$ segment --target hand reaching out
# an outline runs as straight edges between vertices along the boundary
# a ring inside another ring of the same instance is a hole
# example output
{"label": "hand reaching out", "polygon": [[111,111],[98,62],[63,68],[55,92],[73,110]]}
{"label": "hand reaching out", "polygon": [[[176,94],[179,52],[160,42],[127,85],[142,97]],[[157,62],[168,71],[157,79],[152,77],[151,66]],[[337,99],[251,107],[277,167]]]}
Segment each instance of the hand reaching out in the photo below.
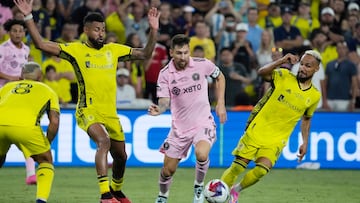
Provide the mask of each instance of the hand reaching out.
{"label": "hand reaching out", "polygon": [[150,28],[155,29],[153,30],[158,30],[159,28],[159,20],[160,12],[158,12],[157,8],[153,7],[151,8],[150,9],[148,13],[148,20]]}
{"label": "hand reaching out", "polygon": [[31,14],[32,10],[32,8],[33,0],[13,0],[15,4],[19,9],[25,16]]}

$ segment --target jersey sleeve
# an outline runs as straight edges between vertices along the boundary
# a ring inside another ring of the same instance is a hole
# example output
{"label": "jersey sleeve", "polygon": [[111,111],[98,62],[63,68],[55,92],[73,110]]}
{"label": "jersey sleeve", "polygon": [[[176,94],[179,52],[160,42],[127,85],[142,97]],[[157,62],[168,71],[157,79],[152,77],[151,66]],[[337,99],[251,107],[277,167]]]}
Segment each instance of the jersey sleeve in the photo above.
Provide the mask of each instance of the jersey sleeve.
{"label": "jersey sleeve", "polygon": [[50,110],[54,110],[55,111],[60,112],[59,99],[56,93],[49,87],[48,86],[48,90],[50,95]]}
{"label": "jersey sleeve", "polygon": [[167,71],[161,71],[158,78],[157,89],[157,95],[159,98],[163,97],[168,98],[170,97],[169,86],[167,75]]}
{"label": "jersey sleeve", "polygon": [[120,61],[125,61],[129,59],[132,53],[132,48],[128,46],[116,43],[111,43],[109,45],[112,51],[117,58],[119,58]]}

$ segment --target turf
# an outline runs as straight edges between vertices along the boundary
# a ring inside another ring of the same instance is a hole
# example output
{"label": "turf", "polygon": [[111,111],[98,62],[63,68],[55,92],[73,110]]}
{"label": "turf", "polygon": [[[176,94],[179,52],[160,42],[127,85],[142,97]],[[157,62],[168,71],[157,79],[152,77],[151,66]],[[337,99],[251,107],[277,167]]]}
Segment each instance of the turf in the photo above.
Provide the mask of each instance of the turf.
{"label": "turf", "polygon": [[[302,203],[338,203],[336,202],[356,203],[360,203],[360,171],[352,170],[307,170],[273,169],[271,172],[255,185],[243,191],[238,202],[259,203],[293,203],[297,202]],[[94,168],[65,168],[57,167],[51,195],[49,199],[49,203],[94,203],[98,202],[99,192]],[[124,186],[124,191],[132,201],[134,203],[153,203],[158,192],[157,180],[159,172],[159,168],[128,168],[126,172],[126,182]],[[25,168],[21,167],[5,167],[0,170],[0,190],[2,194],[0,198],[1,203],[13,202],[18,203],[35,203],[35,198],[36,186],[29,186],[25,185]],[[191,203],[193,196],[193,188],[194,168],[179,168],[174,178],[170,194],[169,203]],[[207,181],[213,178],[218,178],[223,172],[224,168],[211,168],[206,179]]]}

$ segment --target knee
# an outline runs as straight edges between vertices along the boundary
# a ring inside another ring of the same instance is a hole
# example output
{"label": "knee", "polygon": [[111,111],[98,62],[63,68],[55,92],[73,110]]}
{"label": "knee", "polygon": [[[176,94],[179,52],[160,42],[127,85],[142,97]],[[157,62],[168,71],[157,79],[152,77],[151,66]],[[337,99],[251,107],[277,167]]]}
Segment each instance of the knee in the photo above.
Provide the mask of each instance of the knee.
{"label": "knee", "polygon": [[168,167],[164,166],[162,172],[162,174],[166,177],[173,176],[175,174],[176,170],[176,168],[172,167]]}
{"label": "knee", "polygon": [[267,166],[260,164],[256,164],[255,168],[253,170],[255,176],[259,179],[266,175],[270,170]]}
{"label": "knee", "polygon": [[99,150],[109,150],[110,148],[110,140],[109,138],[104,136],[104,137],[101,138],[97,140],[97,146]]}
{"label": "knee", "polygon": [[204,162],[208,160],[208,153],[204,152],[200,150],[196,150],[195,152],[196,158],[198,162]]}

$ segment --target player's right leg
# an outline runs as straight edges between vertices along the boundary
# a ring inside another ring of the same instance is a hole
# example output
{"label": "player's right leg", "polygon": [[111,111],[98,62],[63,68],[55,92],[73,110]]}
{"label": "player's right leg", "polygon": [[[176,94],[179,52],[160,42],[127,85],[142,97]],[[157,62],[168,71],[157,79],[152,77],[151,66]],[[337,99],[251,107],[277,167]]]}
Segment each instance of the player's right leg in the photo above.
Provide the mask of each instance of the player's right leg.
{"label": "player's right leg", "polygon": [[169,194],[169,190],[172,182],[172,178],[178,166],[180,159],[171,158],[166,155],[165,155],[163,168],[161,169],[159,177],[159,191],[160,189],[158,196],[155,201],[155,203],[167,203],[167,201]]}
{"label": "player's right leg", "polygon": [[39,164],[36,172],[37,184],[36,202],[39,203],[45,203],[49,197],[51,191],[54,175],[54,169],[51,151],[49,150],[39,155],[33,155],[34,160]]}
{"label": "player's right leg", "polygon": [[107,156],[110,149],[110,139],[108,134],[105,128],[102,124],[98,123],[94,123],[89,126],[87,132],[91,139],[95,142],[97,146],[97,150],[95,156],[95,163],[98,179],[98,183],[100,190],[101,195],[100,199],[100,203],[116,203],[120,202],[116,200],[113,196],[110,191],[109,183],[108,170],[108,161]]}

